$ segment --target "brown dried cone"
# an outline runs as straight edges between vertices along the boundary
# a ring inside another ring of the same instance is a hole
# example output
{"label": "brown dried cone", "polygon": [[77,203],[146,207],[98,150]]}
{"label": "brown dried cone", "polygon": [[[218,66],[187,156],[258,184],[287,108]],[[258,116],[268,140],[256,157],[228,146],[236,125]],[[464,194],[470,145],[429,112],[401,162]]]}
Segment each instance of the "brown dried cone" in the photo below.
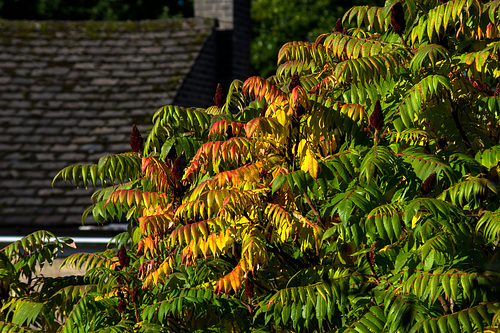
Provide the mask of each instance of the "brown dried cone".
{"label": "brown dried cone", "polygon": [[260,179],[263,180],[267,178],[268,174],[268,173],[267,169],[263,168],[262,168],[259,174]]}
{"label": "brown dried cone", "polygon": [[384,117],[381,109],[380,100],[377,100],[375,104],[374,110],[372,114],[369,119],[370,125],[371,126],[375,129],[379,131],[384,127]]}
{"label": "brown dried cone", "polygon": [[137,301],[138,287],[136,286],[132,288],[129,292],[130,299],[134,304]]}
{"label": "brown dried cone", "polygon": [[373,245],[372,245],[369,252],[368,253],[368,260],[369,260],[371,265],[374,266],[375,264],[375,259],[376,255],[375,250]]}
{"label": "brown dried cone", "polygon": [[401,36],[402,36],[403,33],[406,27],[405,16],[404,10],[402,5],[401,2],[396,2],[391,8],[391,24],[393,28],[395,33]]}
{"label": "brown dried cone", "polygon": [[499,82],[496,86],[495,93],[494,91],[494,96],[496,97],[500,96],[500,84]]}
{"label": "brown dried cone", "polygon": [[294,88],[301,85],[300,83],[300,79],[298,74],[296,72],[292,77],[289,86],[289,92],[292,92]]}
{"label": "brown dried cone", "polygon": [[218,83],[216,91],[214,98],[213,97],[214,102],[218,108],[222,108],[225,102],[226,97],[224,92],[220,83]]}
{"label": "brown dried cone", "polygon": [[421,185],[421,189],[423,194],[425,195],[431,192],[433,189],[436,183],[436,172],[433,172],[433,173],[429,175]]}
{"label": "brown dried cone", "polygon": [[130,140],[131,147],[134,152],[138,152],[142,151],[143,147],[143,139],[140,133],[135,124],[133,124],[132,131],[131,135]]}
{"label": "brown dried cone", "polygon": [[127,253],[125,247],[122,245],[120,248],[118,257],[120,266],[123,267],[127,267],[129,266],[130,258]]}

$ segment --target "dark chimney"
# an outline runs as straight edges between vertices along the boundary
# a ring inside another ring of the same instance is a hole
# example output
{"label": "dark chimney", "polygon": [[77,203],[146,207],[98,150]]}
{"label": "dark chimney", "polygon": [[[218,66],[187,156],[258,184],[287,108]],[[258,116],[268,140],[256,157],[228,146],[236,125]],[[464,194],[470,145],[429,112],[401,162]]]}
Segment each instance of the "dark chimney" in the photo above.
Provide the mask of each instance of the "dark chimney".
{"label": "dark chimney", "polygon": [[215,18],[218,22],[218,26],[216,29],[217,34],[218,72],[222,74],[221,82],[226,89],[233,79],[239,79],[243,80],[247,78],[249,74],[250,31],[250,0],[194,0],[194,9],[195,17]]}

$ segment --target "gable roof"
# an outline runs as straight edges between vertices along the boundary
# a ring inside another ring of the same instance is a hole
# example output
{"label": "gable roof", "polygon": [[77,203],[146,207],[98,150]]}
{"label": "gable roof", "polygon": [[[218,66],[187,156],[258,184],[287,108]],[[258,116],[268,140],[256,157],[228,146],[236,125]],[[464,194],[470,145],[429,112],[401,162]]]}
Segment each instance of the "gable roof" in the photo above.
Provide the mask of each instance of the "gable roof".
{"label": "gable roof", "polygon": [[186,19],[131,22],[48,22],[0,21],[0,227],[33,226],[72,226],[81,224],[81,214],[91,203],[90,196],[91,190],[79,189],[58,181],[52,189],[52,180],[59,170],[71,164],[83,164],[96,163],[99,157],[112,153],[130,151],[130,136],[132,124],[136,123],[144,136],[152,115],[161,106],[177,102],[179,92],[192,76],[190,72],[198,60],[203,58],[201,52],[211,40],[214,24],[212,19],[190,18]]}

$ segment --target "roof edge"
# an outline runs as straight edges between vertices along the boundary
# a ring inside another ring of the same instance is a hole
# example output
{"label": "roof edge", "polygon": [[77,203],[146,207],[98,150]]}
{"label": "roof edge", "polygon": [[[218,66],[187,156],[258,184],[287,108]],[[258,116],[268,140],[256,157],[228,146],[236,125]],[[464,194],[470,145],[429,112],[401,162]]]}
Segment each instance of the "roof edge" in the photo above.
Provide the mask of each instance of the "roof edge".
{"label": "roof edge", "polygon": [[0,30],[12,30],[23,31],[27,33],[46,33],[48,34],[63,31],[71,31],[97,33],[102,31],[131,32],[141,32],[156,31],[164,29],[175,32],[176,31],[185,29],[190,26],[193,28],[198,27],[202,27],[206,28],[215,27],[216,23],[216,19],[195,17],[197,18],[190,18],[151,20],[129,21],[57,21],[53,20],[47,21],[19,20],[10,20],[0,19]]}

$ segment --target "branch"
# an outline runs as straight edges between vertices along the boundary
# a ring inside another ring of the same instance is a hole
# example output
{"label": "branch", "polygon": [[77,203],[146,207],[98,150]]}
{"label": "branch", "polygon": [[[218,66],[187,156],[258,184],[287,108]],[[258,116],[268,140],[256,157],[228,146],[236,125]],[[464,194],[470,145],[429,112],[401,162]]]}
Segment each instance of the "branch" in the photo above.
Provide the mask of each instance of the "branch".
{"label": "branch", "polygon": [[457,129],[463,142],[469,150],[472,146],[469,140],[468,139],[466,134],[459,120],[457,111],[456,110],[452,108],[451,114],[454,121]]}

